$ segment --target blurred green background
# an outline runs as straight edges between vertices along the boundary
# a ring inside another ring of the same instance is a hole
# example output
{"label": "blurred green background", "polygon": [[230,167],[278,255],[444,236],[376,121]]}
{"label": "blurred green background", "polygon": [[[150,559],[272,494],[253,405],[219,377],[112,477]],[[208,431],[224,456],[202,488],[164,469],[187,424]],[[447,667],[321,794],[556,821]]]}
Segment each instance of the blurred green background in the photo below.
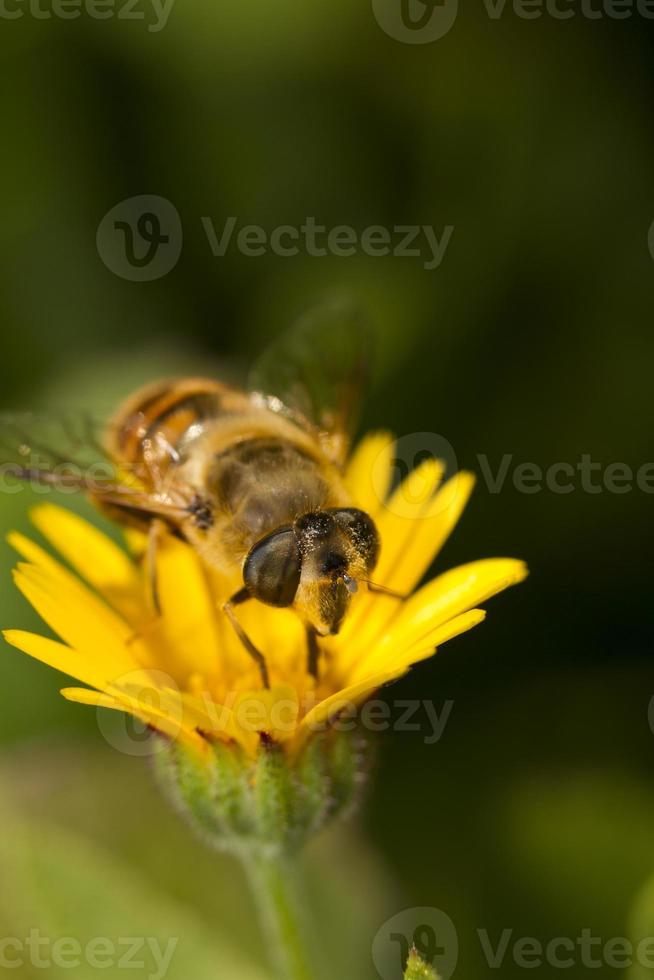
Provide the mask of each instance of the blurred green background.
{"label": "blurred green background", "polygon": [[[2,409],[83,407],[101,414],[129,389],[157,375],[201,370],[241,377],[257,352],[304,308],[332,293],[352,295],[368,310],[379,332],[375,375],[362,426],[441,434],[454,447],[459,464],[479,471],[478,453],[496,470],[505,452],[519,463],[624,462],[635,469],[652,458],[653,260],[647,245],[654,209],[652,24],[640,17],[524,20],[508,9],[494,21],[481,5],[464,4],[450,33],[432,44],[404,44],[384,33],[368,4],[179,0],[161,32],[148,32],[149,7],[143,20],[40,19],[29,12],[0,26],[2,116],[0,259],[0,397]],[[406,908],[434,905],[455,922],[461,948],[456,980],[493,975],[482,954],[477,929],[539,938],[577,937],[585,927],[604,939],[654,933],[654,841],[654,741],[647,714],[654,687],[649,619],[652,549],[645,544],[653,497],[641,491],[587,493],[517,492],[510,478],[496,495],[482,481],[437,567],[503,553],[527,559],[529,582],[492,602],[487,622],[412,672],[385,696],[455,702],[443,739],[428,746],[421,731],[382,736],[375,777],[356,831],[330,835],[308,855],[331,976],[374,978],[371,941],[385,919]],[[4,645],[0,664],[1,813],[0,936],[22,935],[33,925],[54,935],[180,935],[170,978],[260,977],[260,950],[240,870],[225,860],[206,856],[167,812],[141,760],[121,757],[102,741],[93,711],[63,703],[55,674]],[[412,224],[455,227],[441,266],[428,271],[418,257],[345,257],[212,255],[200,218],[210,215],[218,230],[229,215],[269,230],[313,216],[327,227]],[[184,226],[178,265],[154,282],[131,282],[109,271],[95,245],[101,217],[122,200],[147,193],[172,201]],[[28,628],[38,622],[9,582],[13,555],[2,545],[0,624]],[[1,528],[26,528],[32,494],[0,495]],[[524,975],[508,954],[500,972],[504,980]],[[598,975],[577,959],[573,976]],[[531,975],[552,976],[546,964]]]}

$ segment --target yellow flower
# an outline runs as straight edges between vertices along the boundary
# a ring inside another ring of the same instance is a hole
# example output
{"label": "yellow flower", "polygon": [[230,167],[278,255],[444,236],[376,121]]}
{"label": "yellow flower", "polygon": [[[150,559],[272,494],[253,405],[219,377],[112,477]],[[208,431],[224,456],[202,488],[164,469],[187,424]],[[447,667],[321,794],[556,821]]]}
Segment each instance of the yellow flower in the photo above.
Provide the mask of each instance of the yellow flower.
{"label": "yellow flower", "polygon": [[[360,589],[341,634],[321,641],[321,670],[317,681],[308,673],[305,630],[295,614],[253,602],[239,609],[239,618],[258,647],[265,653],[271,677],[271,690],[262,690],[258,668],[241,645],[220,608],[236,585],[204,567],[191,547],[171,535],[157,552],[157,574],[161,615],[154,619],[143,562],[132,557],[86,521],[58,506],[46,503],[33,510],[33,523],[70,566],[72,571],[26,537],[12,532],[9,541],[25,560],[15,570],[16,585],[62,642],[14,629],[4,633],[10,644],[88,686],[65,688],[62,693],[68,700],[124,711],[205,756],[214,742],[238,743],[253,758],[263,734],[294,754],[313,732],[324,730],[344,708],[360,704],[378,688],[405,673],[415,663],[433,654],[439,645],[478,624],[486,615],[477,605],[526,576],[523,562],[507,558],[476,561],[441,574],[405,600]],[[391,493],[392,438],[385,434],[367,436],[353,455],[347,470],[347,483],[355,505],[369,512],[378,525],[382,546],[375,582],[407,595],[415,588],[455,525],[471,493],[473,476],[461,472],[441,486],[443,473],[440,463],[428,459]]]}

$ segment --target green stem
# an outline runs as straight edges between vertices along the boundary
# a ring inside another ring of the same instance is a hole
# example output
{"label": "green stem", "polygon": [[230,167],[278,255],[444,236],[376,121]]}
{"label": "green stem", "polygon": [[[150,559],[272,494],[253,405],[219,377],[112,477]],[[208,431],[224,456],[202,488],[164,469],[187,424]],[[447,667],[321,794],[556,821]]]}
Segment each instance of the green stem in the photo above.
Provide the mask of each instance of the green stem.
{"label": "green stem", "polygon": [[296,870],[290,860],[280,856],[265,856],[260,853],[246,856],[244,861],[258,906],[261,923],[271,956],[276,965],[281,980],[315,980],[315,975],[310,965],[310,959],[306,949],[307,930],[296,890]]}

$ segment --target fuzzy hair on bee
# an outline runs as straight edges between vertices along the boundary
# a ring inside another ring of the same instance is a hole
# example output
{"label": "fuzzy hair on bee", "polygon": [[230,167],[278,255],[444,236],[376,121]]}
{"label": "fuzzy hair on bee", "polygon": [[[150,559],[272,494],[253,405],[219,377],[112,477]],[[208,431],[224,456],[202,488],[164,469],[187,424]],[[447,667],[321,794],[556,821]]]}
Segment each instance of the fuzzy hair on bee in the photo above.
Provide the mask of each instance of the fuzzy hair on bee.
{"label": "fuzzy hair on bee", "polygon": [[[114,518],[148,532],[150,567],[154,570],[157,542],[164,529],[187,540],[209,566],[240,583],[223,608],[243,644],[259,665],[264,686],[270,686],[266,655],[256,648],[238,621],[236,607],[249,600],[295,611],[307,628],[310,670],[318,676],[320,651],[315,639],[339,632],[360,581],[369,582],[379,554],[379,537],[372,517],[352,505],[342,475],[369,345],[369,341],[353,309],[331,305],[302,320],[264,354],[247,389],[240,389],[214,379],[197,377],[166,380],[145,386],[126,399],[95,443],[114,468],[114,477],[91,481],[83,472],[71,482]],[[67,455],[55,450],[37,465],[24,463],[29,443],[21,428],[18,474],[55,485],[57,466]],[[16,425],[10,420],[0,421],[0,443]],[[153,601],[156,609],[156,581],[152,582]]]}

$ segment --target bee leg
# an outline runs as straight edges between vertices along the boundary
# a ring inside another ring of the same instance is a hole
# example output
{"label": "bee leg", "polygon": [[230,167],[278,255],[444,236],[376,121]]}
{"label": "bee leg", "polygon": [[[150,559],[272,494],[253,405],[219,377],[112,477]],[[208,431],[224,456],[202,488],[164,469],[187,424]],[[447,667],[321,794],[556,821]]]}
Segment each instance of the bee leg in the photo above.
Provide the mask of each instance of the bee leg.
{"label": "bee leg", "polygon": [[161,608],[158,584],[156,556],[162,532],[166,529],[165,523],[158,518],[154,518],[151,522],[149,527],[148,536],[147,556],[146,558],[151,601],[157,618],[161,617]]}
{"label": "bee leg", "polygon": [[318,680],[320,651],[320,648],[317,641],[317,635],[314,629],[308,626],[306,631],[308,656],[307,657],[307,668],[309,674]]}
{"label": "bee leg", "polygon": [[157,550],[162,532],[166,527],[165,523],[158,518],[154,518],[151,522],[148,531],[148,540],[145,558],[146,564],[150,597],[154,613],[152,618],[128,637],[126,644],[130,646],[153,630],[158,625],[162,615],[158,585],[156,561]]}
{"label": "bee leg", "polygon": [[234,611],[234,606],[241,604],[251,598],[251,594],[244,588],[233,595],[222,607],[235,632],[242,644],[258,665],[261,675],[264,688],[270,689],[270,680],[267,665],[264,656],[252,642],[239,622]]}
{"label": "bee leg", "polygon": [[130,646],[140,640],[158,626],[161,619],[161,603],[159,599],[159,583],[157,577],[157,549],[161,540],[161,534],[166,528],[166,524],[156,516],[150,523],[148,530],[148,543],[145,558],[151,602],[154,613],[153,617],[132,633],[127,639],[126,644]]}

